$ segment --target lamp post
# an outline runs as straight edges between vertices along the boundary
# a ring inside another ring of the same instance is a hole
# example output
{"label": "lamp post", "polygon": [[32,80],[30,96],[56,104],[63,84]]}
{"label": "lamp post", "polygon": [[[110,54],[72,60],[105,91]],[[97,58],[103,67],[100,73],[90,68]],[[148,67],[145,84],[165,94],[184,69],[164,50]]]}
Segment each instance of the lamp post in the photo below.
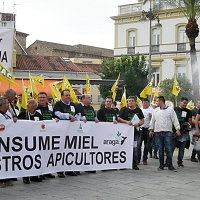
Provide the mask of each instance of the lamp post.
{"label": "lamp post", "polygon": [[150,25],[149,30],[149,83],[151,80],[151,63],[152,47],[152,32],[151,28],[152,24],[152,20],[153,20],[157,19],[157,23],[154,25],[158,28],[162,27],[162,24],[161,26],[160,21],[158,15],[154,14],[152,10],[151,4],[151,0],[150,1],[150,7],[149,11],[144,11],[143,9],[142,14],[140,20],[141,22],[145,22],[147,17],[149,20]]}

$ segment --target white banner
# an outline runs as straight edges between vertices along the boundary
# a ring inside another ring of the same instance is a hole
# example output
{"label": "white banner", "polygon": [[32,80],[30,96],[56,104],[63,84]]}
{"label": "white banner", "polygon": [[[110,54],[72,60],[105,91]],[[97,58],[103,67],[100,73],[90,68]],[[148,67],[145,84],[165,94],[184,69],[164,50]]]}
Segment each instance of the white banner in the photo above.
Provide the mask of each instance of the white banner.
{"label": "white banner", "polygon": [[14,29],[0,28],[0,63],[2,63],[5,68],[11,68],[12,66],[12,61],[13,45]]}
{"label": "white banner", "polygon": [[134,128],[125,124],[117,124],[101,122],[100,123],[90,122],[72,122],[61,120],[57,123],[54,121],[31,121],[19,120],[15,123],[10,120],[1,120],[0,125],[0,178],[21,177],[37,175],[62,171],[84,171],[110,169],[132,168]]}

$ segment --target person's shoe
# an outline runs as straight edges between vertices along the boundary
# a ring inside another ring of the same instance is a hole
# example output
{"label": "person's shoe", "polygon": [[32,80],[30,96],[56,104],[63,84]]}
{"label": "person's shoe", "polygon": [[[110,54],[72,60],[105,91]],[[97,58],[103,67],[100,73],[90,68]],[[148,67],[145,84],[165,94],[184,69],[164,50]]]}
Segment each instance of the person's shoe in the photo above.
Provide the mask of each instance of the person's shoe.
{"label": "person's shoe", "polygon": [[60,172],[56,174],[59,176],[57,177],[61,178],[65,178],[65,176],[63,172]]}
{"label": "person's shoe", "polygon": [[169,170],[173,172],[177,172],[177,170],[172,166],[167,168],[169,169]]}
{"label": "person's shoe", "polygon": [[158,156],[157,155],[152,157],[155,159],[158,159]]}
{"label": "person's shoe", "polygon": [[147,161],[145,159],[143,162],[143,165],[147,165]]}
{"label": "person's shoe", "polygon": [[13,181],[17,181],[17,178],[12,178],[9,180]]}
{"label": "person's shoe", "polygon": [[179,163],[178,166],[179,167],[184,167],[183,163]]}
{"label": "person's shoe", "polygon": [[42,182],[42,178],[41,178],[37,176],[33,176],[35,177],[30,177],[30,181],[37,182]]}
{"label": "person's shoe", "polygon": [[96,171],[86,171],[84,172],[91,173],[96,173]]}
{"label": "person's shoe", "polygon": [[197,162],[199,161],[195,158],[191,157],[191,162]]}
{"label": "person's shoe", "polygon": [[139,170],[138,166],[136,165],[134,165],[133,168],[135,170]]}
{"label": "person's shoe", "polygon": [[0,182],[0,188],[5,188],[6,186],[7,185],[3,182]]}
{"label": "person's shoe", "polygon": [[24,179],[23,177],[23,183],[28,184],[30,184],[30,180],[27,178]]}
{"label": "person's shoe", "polygon": [[44,175],[40,175],[39,178],[42,178],[40,179],[45,180],[46,179]]}
{"label": "person's shoe", "polygon": [[138,160],[136,160],[136,164],[139,165],[140,163],[140,161]]}
{"label": "person's shoe", "polygon": [[161,165],[156,169],[159,171],[164,170],[164,166],[162,165]]}
{"label": "person's shoe", "polygon": [[51,178],[55,178],[55,175],[54,175],[50,173],[48,174],[43,175],[44,177]]}
{"label": "person's shoe", "polygon": [[11,181],[7,181],[5,182],[6,186],[13,186],[13,183]]}
{"label": "person's shoe", "polygon": [[166,161],[164,164],[164,167],[168,167]]}
{"label": "person's shoe", "polygon": [[72,171],[70,172],[65,172],[65,175],[73,176],[77,176],[78,175],[74,172]]}
{"label": "person's shoe", "polygon": [[80,171],[76,171],[74,172],[78,175],[81,175]]}

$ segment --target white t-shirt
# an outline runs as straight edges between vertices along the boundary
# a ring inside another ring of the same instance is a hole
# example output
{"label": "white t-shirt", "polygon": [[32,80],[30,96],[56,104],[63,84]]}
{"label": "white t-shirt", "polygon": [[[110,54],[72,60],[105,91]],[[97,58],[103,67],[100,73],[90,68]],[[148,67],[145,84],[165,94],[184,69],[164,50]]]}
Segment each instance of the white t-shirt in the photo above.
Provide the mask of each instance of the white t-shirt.
{"label": "white t-shirt", "polygon": [[144,117],[144,124],[140,127],[149,128],[149,125],[151,120],[150,113],[152,117],[154,110],[154,109],[150,107],[149,107],[145,109],[143,108],[140,109],[142,110]]}

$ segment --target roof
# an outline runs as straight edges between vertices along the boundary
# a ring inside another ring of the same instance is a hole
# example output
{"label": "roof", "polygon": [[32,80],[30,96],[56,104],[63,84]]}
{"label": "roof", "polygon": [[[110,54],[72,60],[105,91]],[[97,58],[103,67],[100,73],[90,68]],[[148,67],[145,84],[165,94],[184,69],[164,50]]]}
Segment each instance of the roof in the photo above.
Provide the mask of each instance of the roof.
{"label": "roof", "polygon": [[90,72],[94,73],[97,72],[101,72],[101,68],[99,64],[82,64],[78,63],[76,64],[70,61],[65,61],[62,57],[56,56],[49,56],[31,55],[17,55],[16,68],[14,69],[23,70],[33,70],[52,71],[61,71],[80,72]]}
{"label": "roof", "polygon": [[[49,48],[49,49],[58,50],[67,51],[78,52],[83,53],[96,55],[106,57],[113,57],[114,55],[114,51],[113,49],[109,49],[97,47],[86,45],[81,44],[73,45],[69,45],[57,43],[50,42],[38,40],[37,40],[32,44],[36,43],[40,43]],[[32,45],[31,43],[30,47]]]}

